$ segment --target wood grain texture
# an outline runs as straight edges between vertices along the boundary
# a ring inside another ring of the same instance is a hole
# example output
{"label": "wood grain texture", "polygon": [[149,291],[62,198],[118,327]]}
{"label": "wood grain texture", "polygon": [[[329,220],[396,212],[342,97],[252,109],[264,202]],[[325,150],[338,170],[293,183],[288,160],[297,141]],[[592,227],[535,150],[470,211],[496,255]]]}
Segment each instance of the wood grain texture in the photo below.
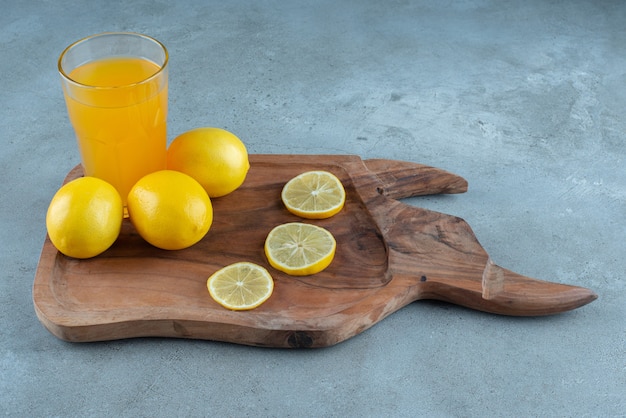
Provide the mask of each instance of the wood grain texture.
{"label": "wood grain texture", "polygon": [[[81,342],[152,336],[203,339],[270,347],[324,347],[343,341],[367,329],[404,306],[419,299],[436,299],[495,314],[528,316],[553,314],[577,308],[594,300],[597,296],[589,289],[528,278],[502,268],[492,262],[467,223],[460,218],[404,204],[395,199],[426,194],[466,192],[468,184],[463,178],[440,169],[413,163],[389,160],[362,160],[356,156],[326,155],[251,155],[251,169],[243,186],[232,194],[213,200],[214,222],[207,236],[197,244],[185,250],[167,251],[152,247],[140,238],[129,221],[125,219],[119,239],[108,251],[92,259],[77,260],[62,255],[45,239],[33,286],[33,299],[37,317],[51,333],[64,340]],[[343,211],[329,219],[309,222],[325,227],[335,235],[338,245],[336,257],[328,269],[316,275],[295,278],[272,269],[265,258],[263,248],[265,237],[274,226],[291,221],[302,221],[284,208],[280,200],[281,187],[291,178],[305,170],[329,170],[338,176],[346,188],[347,201]],[[212,300],[206,288],[206,280],[217,269],[237,261],[251,261],[266,267],[275,279],[274,293],[266,303],[251,311],[235,312],[224,309]],[[78,167],[68,174],[66,182],[83,174]]]}

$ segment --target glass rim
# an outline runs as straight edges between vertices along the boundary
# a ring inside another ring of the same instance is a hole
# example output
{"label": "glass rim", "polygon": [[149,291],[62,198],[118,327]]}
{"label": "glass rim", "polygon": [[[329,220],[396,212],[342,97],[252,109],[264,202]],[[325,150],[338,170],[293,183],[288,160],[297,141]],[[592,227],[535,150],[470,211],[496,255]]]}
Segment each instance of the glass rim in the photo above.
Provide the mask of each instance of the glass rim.
{"label": "glass rim", "polygon": [[[60,75],[67,81],[73,84],[84,88],[110,90],[113,89],[119,89],[132,87],[146,83],[160,75],[165,69],[169,61],[169,54],[167,49],[163,43],[152,37],[147,35],[135,32],[114,32],[104,32],[88,36],[80,39],[72,43],[63,50],[58,59],[57,65]],[[65,55],[73,48],[80,44],[95,38],[110,36],[114,36],[115,35],[126,35],[146,39],[161,47],[164,53],[164,59],[161,65],[154,63],[160,67],[156,72],[143,80],[127,84],[116,86],[101,86],[82,83],[75,80],[68,75],[63,68],[62,61]]]}

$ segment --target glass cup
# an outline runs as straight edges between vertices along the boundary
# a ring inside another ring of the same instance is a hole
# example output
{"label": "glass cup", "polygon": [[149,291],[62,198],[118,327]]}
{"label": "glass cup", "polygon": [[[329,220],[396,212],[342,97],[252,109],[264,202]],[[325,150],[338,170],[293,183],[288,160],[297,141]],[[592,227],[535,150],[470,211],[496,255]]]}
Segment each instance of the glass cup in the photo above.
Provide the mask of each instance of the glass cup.
{"label": "glass cup", "polygon": [[110,183],[118,190],[126,208],[127,195],[134,184],[144,175],[166,168],[166,129],[168,82],[168,52],[164,45],[152,38],[141,34],[121,32],[97,34],[78,41],[67,47],[60,56],[58,64],[66,104],[70,120],[75,132],[83,169],[85,175],[100,178]]}

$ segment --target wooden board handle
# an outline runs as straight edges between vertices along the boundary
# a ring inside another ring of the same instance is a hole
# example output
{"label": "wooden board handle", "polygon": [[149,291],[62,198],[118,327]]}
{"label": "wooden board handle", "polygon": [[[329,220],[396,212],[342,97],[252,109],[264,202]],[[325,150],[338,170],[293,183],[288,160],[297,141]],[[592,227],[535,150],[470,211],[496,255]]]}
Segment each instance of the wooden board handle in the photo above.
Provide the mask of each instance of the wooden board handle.
{"label": "wooden board handle", "polygon": [[598,296],[592,291],[585,288],[533,279],[513,272],[493,264],[488,270],[498,270],[502,278],[498,292],[485,297],[485,289],[477,277],[470,275],[442,279],[436,278],[427,284],[423,283],[419,299],[431,299],[445,301],[469,308],[491,313],[515,316],[538,316],[555,314],[575,309],[594,301]]}
{"label": "wooden board handle", "polygon": [[389,255],[394,277],[406,279],[406,286],[413,289],[414,299],[436,299],[487,312],[517,316],[532,316],[553,314],[575,309],[597,299],[597,294],[585,288],[539,280],[521,275],[496,265],[478,241],[470,226],[461,218],[411,206],[395,201],[378,207],[387,207],[387,220],[381,228],[389,249]]}
{"label": "wooden board handle", "polygon": [[415,163],[384,159],[370,159],[363,162],[369,171],[377,177],[379,183],[378,193],[393,199],[398,199],[426,195],[463,193],[467,191],[468,185],[467,181],[462,177],[438,168]]}

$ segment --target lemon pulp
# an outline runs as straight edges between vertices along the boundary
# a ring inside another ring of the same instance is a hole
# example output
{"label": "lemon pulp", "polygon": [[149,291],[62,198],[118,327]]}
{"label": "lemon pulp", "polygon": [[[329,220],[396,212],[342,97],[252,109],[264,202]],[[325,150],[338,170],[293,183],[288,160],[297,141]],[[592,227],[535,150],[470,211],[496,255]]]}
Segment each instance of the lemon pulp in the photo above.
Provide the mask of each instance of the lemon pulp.
{"label": "lemon pulp", "polygon": [[212,298],[218,303],[227,309],[236,310],[247,310],[255,308],[259,306],[269,298],[273,292],[274,284],[272,277],[266,269],[256,264],[248,262],[238,262],[225,267],[219,270],[209,277],[207,281],[207,288]]}
{"label": "lemon pulp", "polygon": [[284,185],[281,195],[281,198],[286,208],[292,213],[298,216],[309,219],[322,219],[331,217],[338,213],[344,206],[346,197],[345,190],[341,182],[336,176],[329,172],[325,171],[310,171],[301,174],[293,178]]}
{"label": "lemon pulp", "polygon": [[267,259],[271,266],[290,275],[299,276],[311,275],[321,272],[329,266],[335,256],[336,242],[332,234],[327,230],[318,226],[296,222],[279,225],[271,230],[266,239],[264,249]]}

